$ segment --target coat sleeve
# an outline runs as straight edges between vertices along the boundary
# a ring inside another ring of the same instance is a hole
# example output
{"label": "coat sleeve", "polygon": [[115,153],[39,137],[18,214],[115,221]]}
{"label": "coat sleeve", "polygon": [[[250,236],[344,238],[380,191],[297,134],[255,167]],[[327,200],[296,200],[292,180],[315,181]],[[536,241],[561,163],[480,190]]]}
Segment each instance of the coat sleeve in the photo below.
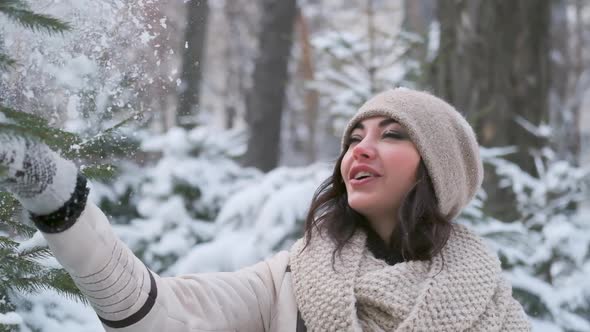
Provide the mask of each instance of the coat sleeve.
{"label": "coat sleeve", "polygon": [[148,331],[268,331],[275,309],[277,294],[288,259],[288,253],[282,252],[267,260],[235,272],[198,274],[167,278],[161,277],[148,269],[114,233],[105,215],[89,201],[78,222],[64,232],[55,234],[43,234],[57,259],[72,277],[76,284],[88,299],[106,330],[115,332]]}

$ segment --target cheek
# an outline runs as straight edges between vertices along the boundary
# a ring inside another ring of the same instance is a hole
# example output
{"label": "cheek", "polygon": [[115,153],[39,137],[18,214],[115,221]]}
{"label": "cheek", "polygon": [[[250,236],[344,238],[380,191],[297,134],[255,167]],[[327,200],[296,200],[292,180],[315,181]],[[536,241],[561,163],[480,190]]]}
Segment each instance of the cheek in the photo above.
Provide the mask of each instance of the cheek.
{"label": "cheek", "polygon": [[397,151],[393,151],[387,155],[384,159],[384,163],[386,164],[386,168],[396,170],[396,179],[405,178],[411,182],[415,181],[416,174],[421,158],[417,150],[413,147],[408,147],[406,148],[400,149]]}
{"label": "cheek", "polygon": [[350,157],[350,153],[347,151],[343,157],[341,162],[340,169],[340,173],[342,177],[342,179],[346,182],[348,178],[347,175],[349,172],[351,164],[352,158]]}

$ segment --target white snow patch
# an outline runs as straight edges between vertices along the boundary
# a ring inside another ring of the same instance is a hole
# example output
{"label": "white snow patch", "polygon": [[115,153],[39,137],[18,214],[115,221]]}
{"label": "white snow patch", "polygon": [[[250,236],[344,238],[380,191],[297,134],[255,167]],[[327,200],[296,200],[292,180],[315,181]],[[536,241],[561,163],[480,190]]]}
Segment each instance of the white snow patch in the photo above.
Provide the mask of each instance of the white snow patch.
{"label": "white snow patch", "polygon": [[47,243],[40,231],[36,231],[33,236],[29,239],[19,243],[17,250],[19,253],[39,247],[47,247]]}
{"label": "white snow patch", "polygon": [[147,45],[151,40],[155,38],[155,36],[151,35],[149,32],[145,31],[144,31],[140,34],[139,38],[140,42],[145,45]]}
{"label": "white snow patch", "polygon": [[10,312],[6,313],[0,313],[0,324],[13,325],[19,325],[23,323],[23,319],[22,318],[18,313],[14,312]]}

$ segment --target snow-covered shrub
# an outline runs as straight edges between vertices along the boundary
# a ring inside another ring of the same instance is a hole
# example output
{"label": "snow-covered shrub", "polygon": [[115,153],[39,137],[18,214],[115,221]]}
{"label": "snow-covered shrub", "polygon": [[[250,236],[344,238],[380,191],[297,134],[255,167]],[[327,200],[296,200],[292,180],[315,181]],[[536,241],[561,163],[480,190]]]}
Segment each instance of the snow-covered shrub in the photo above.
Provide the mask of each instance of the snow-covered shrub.
{"label": "snow-covered shrub", "polygon": [[288,249],[293,242],[303,234],[304,223],[313,194],[321,182],[329,176],[330,168],[323,164],[315,164],[307,167],[297,168],[278,168],[266,174],[256,182],[252,182],[227,200],[215,222],[215,237],[213,241],[197,245],[185,256],[172,266],[168,273],[173,274],[212,271],[232,271],[263,259],[282,249]]}
{"label": "snow-covered shrub", "polygon": [[117,233],[152,270],[169,274],[203,271],[229,271],[253,263],[281,249],[285,249],[302,234],[304,221],[313,194],[321,182],[329,176],[329,167],[323,163],[300,168],[278,168],[266,174],[251,168],[243,168],[233,160],[242,154],[245,148],[245,139],[240,132],[223,132],[200,127],[187,131],[176,127],[162,135],[142,135],[142,151],[160,155],[154,164],[143,167],[127,162],[120,165],[121,174],[111,183],[92,183],[91,197],[109,217]]}
{"label": "snow-covered shrub", "polygon": [[513,149],[481,149],[484,162],[492,166],[501,179],[499,185],[510,189],[515,195],[520,219],[509,223],[494,219],[481,213],[481,207],[486,194],[481,191],[461,218],[488,240],[491,247],[497,250],[508,278],[513,284],[514,294],[534,323],[535,329],[546,331],[590,331],[590,282],[588,276],[590,272],[590,218],[580,205],[590,197],[589,185],[590,172],[558,159],[550,148],[543,149],[535,159],[538,177],[525,172],[516,165],[502,158]]}
{"label": "snow-covered shrub", "polygon": [[17,25],[3,25],[2,40],[8,54],[19,60],[17,69],[3,74],[0,98],[9,106],[41,114],[52,121],[52,125],[60,124],[66,120],[65,129],[73,132],[94,134],[109,127],[131,111],[144,110],[144,102],[140,100],[157,75],[149,54],[153,52],[148,43],[156,37],[150,30],[147,14],[150,5],[144,2],[98,1],[80,1],[64,0],[47,3],[29,1],[31,8],[61,18],[69,23],[71,31],[53,36],[25,30]]}
{"label": "snow-covered shrub", "polygon": [[160,155],[159,159],[152,165],[141,167],[127,163],[120,166],[123,172],[111,185],[95,184],[92,197],[114,221],[119,221],[114,227],[119,235],[149,267],[159,272],[164,270],[197,243],[209,241],[214,237],[214,221],[228,198],[248,184],[254,183],[261,177],[261,173],[255,169],[242,167],[233,160],[244,151],[245,139],[240,132],[222,132],[202,127],[198,127],[190,131],[175,127],[163,135],[147,136],[142,140],[142,151]]}
{"label": "snow-covered shrub", "polygon": [[404,80],[409,70],[404,56],[410,47],[410,43],[407,38],[390,27],[386,29],[377,28],[374,23],[367,22],[368,16],[358,16],[359,12],[355,8],[354,13],[341,13],[342,15],[356,17],[351,23],[360,24],[354,29],[348,29],[344,31],[336,29],[329,29],[314,36],[311,41],[318,56],[318,65],[315,80],[309,82],[309,87],[316,89],[322,95],[323,107],[330,110],[334,132],[340,133],[348,120],[358,109],[363,103],[376,93],[402,84],[409,85]]}

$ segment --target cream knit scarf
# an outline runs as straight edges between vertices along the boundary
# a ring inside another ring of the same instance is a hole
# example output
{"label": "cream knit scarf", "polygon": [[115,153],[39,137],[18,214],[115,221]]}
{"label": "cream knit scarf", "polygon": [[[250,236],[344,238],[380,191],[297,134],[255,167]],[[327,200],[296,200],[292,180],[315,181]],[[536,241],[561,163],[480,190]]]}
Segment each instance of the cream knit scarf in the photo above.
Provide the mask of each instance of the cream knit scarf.
{"label": "cream knit scarf", "polygon": [[291,267],[294,291],[298,307],[309,331],[512,331],[531,331],[526,316],[520,305],[511,297],[511,286],[502,278],[500,262],[496,256],[490,253],[480,238],[462,226],[454,224],[454,230],[443,251],[443,257],[438,256],[429,261],[416,261],[400,263],[390,266],[383,261],[375,258],[367,249],[365,232],[358,231],[343,249],[341,256],[336,255],[335,272],[332,268],[331,261],[335,244],[326,237],[316,235],[303,253],[299,254],[304,245],[303,239],[296,242],[291,250]]}

